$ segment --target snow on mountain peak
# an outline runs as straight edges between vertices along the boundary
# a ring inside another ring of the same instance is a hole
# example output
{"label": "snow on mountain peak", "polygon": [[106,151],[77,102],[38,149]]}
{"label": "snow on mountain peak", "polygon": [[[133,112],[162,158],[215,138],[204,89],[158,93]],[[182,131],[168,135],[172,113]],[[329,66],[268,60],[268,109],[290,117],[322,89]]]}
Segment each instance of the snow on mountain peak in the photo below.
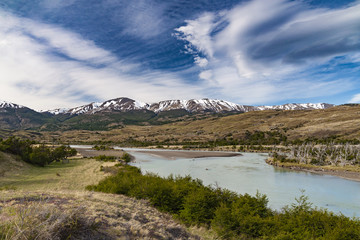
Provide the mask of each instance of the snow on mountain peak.
{"label": "snow on mountain peak", "polygon": [[16,108],[16,109],[20,108],[24,108],[24,106],[23,106],[9,102],[5,101],[1,101],[0,99],[0,108]]}
{"label": "snow on mountain peak", "polygon": [[319,103],[306,103],[302,104],[294,103],[290,103],[282,105],[264,106],[258,106],[257,109],[260,110],[306,110],[325,109],[334,106],[333,104]]}
{"label": "snow on mountain peak", "polygon": [[70,109],[57,109],[49,111],[48,112],[56,115],[61,114],[80,115],[78,114],[93,114],[99,112],[109,112],[116,111],[125,112],[135,110],[148,110],[156,113],[173,110],[185,110],[189,112],[232,112],[230,111],[239,112],[243,112],[267,110],[292,110],[315,109],[324,109],[335,106],[331,104],[319,103],[309,103],[301,104],[291,103],[282,105],[266,106],[253,106],[241,105],[222,100],[204,98],[202,99],[178,100],[166,100],[150,104],[146,103],[123,97],[109,100],[104,102],[95,102],[85,105]]}

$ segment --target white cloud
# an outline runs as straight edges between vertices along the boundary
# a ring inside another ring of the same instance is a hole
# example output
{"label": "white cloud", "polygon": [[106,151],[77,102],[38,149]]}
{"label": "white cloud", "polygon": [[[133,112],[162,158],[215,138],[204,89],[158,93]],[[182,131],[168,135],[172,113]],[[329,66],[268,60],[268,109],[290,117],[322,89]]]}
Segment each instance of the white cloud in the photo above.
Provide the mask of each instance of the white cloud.
{"label": "white cloud", "polygon": [[[360,1],[341,9],[313,9],[301,1],[271,0],[273,1],[252,0],[220,13],[207,13],[196,19],[186,21],[185,25],[176,29],[178,38],[187,42],[192,47],[195,63],[201,53],[207,57],[206,69],[211,70],[212,77],[218,84],[218,94],[242,103],[258,104],[289,99],[329,96],[349,90],[358,79],[338,76],[334,73],[324,74],[320,76],[316,74],[316,68],[321,68],[322,64],[329,64],[337,56],[346,56],[347,61],[355,61],[358,57],[360,37]],[[200,78],[207,79],[201,69]],[[340,64],[335,62],[335,68]]]}
{"label": "white cloud", "polygon": [[198,56],[195,56],[194,59],[196,64],[201,67],[204,68],[208,65],[208,60],[206,58],[202,58]]}
{"label": "white cloud", "polygon": [[186,98],[190,96],[199,97],[200,86],[190,86],[182,82],[176,74],[158,71],[149,72],[140,69],[138,64],[119,59],[110,52],[96,46],[93,42],[89,41],[74,33],[55,26],[38,22],[24,18],[20,18],[5,12],[0,13],[0,70],[1,74],[0,83],[0,95],[2,99],[37,109],[45,109],[61,107],[73,107],[96,100],[105,100],[117,97],[125,96],[144,101],[155,101],[167,98]]}
{"label": "white cloud", "polygon": [[213,55],[213,50],[212,41],[210,36],[211,30],[215,27],[214,20],[215,16],[211,13],[206,13],[202,15],[202,16],[195,20],[190,20],[186,21],[187,25],[175,29],[178,33],[176,34],[179,39],[185,40],[190,43],[187,45],[191,48],[195,48],[198,51],[203,53],[207,56],[211,58]]}
{"label": "white cloud", "polygon": [[360,103],[360,94],[356,94],[356,96],[355,94],[349,102],[352,103]]}

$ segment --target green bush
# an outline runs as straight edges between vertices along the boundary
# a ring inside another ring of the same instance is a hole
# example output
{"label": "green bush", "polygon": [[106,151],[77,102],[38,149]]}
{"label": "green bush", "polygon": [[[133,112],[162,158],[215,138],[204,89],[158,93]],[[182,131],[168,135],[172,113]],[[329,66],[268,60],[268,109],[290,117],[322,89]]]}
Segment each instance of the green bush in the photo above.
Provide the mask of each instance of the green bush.
{"label": "green bush", "polygon": [[211,220],[214,216],[215,209],[219,206],[220,203],[216,193],[210,189],[205,187],[200,189],[187,195],[184,199],[184,203],[183,208],[180,212],[180,219],[184,222],[189,225],[194,224],[199,225],[204,223],[206,224],[210,224]]}
{"label": "green bush", "polygon": [[40,146],[35,148],[33,148],[32,152],[29,157],[32,164],[35,164],[43,167],[51,162],[51,152],[49,148],[43,145]]}
{"label": "green bush", "polygon": [[62,145],[54,149],[44,145],[41,145],[37,147],[33,147],[34,142],[27,140],[22,140],[15,137],[11,137],[5,140],[0,139],[0,151],[10,153],[15,155],[20,156],[23,161],[40,166],[44,166],[54,161],[58,161],[61,159],[76,155],[77,153],[76,149],[70,148],[72,147]]}
{"label": "green bush", "polygon": [[98,161],[111,162],[115,162],[117,158],[114,156],[98,155],[100,156],[95,156],[94,159]]}
{"label": "green bush", "polygon": [[130,154],[125,152],[122,156],[121,159],[125,161],[127,163],[129,163],[133,158]]}
{"label": "green bush", "polygon": [[171,213],[187,225],[201,225],[213,228],[220,238],[225,239],[360,239],[360,220],[352,219],[323,210],[314,209],[308,201],[307,197],[303,195],[296,199],[295,203],[278,212],[272,210],[267,206],[268,200],[266,196],[258,193],[255,197],[247,194],[240,195],[230,191],[203,185],[202,181],[189,177],[170,176],[164,179],[154,174],[142,175],[140,170],[136,167],[125,165],[120,168],[117,174],[100,181],[98,185],[87,186],[88,190],[100,191],[110,193],[122,194],[141,199],[146,199],[159,210]]}

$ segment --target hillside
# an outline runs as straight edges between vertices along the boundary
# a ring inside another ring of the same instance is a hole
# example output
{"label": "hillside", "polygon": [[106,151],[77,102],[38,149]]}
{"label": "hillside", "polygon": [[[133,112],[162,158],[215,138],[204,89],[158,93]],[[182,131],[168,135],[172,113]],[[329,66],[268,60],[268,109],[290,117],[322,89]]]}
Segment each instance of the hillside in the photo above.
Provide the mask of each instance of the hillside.
{"label": "hillside", "polygon": [[150,104],[123,97],[101,102],[95,102],[85,105],[69,109],[59,109],[37,112],[27,107],[4,101],[0,101],[0,125],[1,129],[14,130],[22,130],[27,129],[48,131],[63,130],[81,130],[102,131],[116,129],[129,125],[161,125],[176,122],[224,116],[254,111],[275,110],[304,110],[325,109],[333,107],[335,105],[322,103],[314,104],[310,103],[304,104],[289,104],[270,106],[253,106],[241,105],[221,100],[212,99],[168,100]]}
{"label": "hillside", "polygon": [[95,184],[109,174],[99,170],[100,166],[113,165],[114,163],[99,162],[92,159],[72,159],[69,164],[53,163],[43,168],[29,165],[21,161],[17,160],[15,156],[0,152],[0,239],[27,239],[31,236],[37,239],[142,239],[146,238],[175,239],[201,239],[188,232],[185,227],[174,221],[170,215],[159,212],[146,201],[141,201],[120,195],[86,192],[84,187],[90,184]]}
{"label": "hillside", "polygon": [[[29,171],[34,168],[33,166],[21,160],[20,158],[13,155],[12,154],[4,153],[0,151],[0,179],[4,180],[5,178],[10,177],[17,177],[23,173]],[[6,185],[0,184],[0,189]]]}
{"label": "hillside", "polygon": [[254,133],[255,131],[270,132],[278,136],[285,137],[289,140],[312,138],[321,138],[335,137],[339,139],[359,139],[360,133],[359,123],[360,109],[360,105],[344,105],[322,110],[303,110],[291,111],[277,110],[255,111],[227,116],[213,116],[202,119],[195,119],[191,118],[176,122],[160,125],[152,125],[144,126],[128,125],[108,131],[91,131],[83,130],[61,131],[44,131],[40,132],[28,131],[19,131],[13,134],[20,136],[48,142],[58,141],[66,143],[83,143],[108,142],[130,144],[136,142],[175,144],[185,142],[204,142],[225,139],[229,140],[234,139],[245,139],[247,132]]}

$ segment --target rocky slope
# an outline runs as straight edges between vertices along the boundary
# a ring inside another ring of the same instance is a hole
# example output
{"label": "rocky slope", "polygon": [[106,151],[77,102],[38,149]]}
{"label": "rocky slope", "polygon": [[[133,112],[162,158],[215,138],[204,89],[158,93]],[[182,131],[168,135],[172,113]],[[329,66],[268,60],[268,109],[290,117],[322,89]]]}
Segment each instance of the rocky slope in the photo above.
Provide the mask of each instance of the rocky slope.
{"label": "rocky slope", "polygon": [[45,123],[47,116],[41,113],[35,111],[29,108],[9,102],[4,101],[0,101],[0,129],[24,129],[29,128],[38,127]]}

